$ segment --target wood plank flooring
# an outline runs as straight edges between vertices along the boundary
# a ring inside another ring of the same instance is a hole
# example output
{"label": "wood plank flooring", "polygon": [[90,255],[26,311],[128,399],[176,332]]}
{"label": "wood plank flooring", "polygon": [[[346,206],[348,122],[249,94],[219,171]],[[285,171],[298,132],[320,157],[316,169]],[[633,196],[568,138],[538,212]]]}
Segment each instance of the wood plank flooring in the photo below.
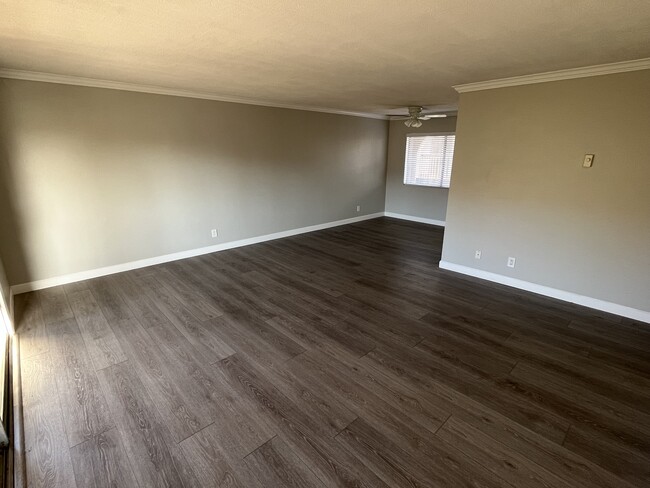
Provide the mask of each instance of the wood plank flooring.
{"label": "wood plank flooring", "polygon": [[27,479],[30,487],[469,487],[650,487],[650,326],[438,269],[443,231],[434,227],[383,218],[133,271],[18,296]]}

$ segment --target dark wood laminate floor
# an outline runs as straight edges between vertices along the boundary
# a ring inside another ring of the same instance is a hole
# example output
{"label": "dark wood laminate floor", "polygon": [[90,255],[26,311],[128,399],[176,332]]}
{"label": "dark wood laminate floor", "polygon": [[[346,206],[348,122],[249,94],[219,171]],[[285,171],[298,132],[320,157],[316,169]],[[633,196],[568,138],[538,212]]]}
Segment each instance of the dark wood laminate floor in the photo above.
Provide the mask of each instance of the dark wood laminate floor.
{"label": "dark wood laminate floor", "polygon": [[639,323],[439,270],[442,230],[387,218],[346,226],[17,296],[22,373],[27,479],[31,487],[218,487],[650,487],[650,328]]}

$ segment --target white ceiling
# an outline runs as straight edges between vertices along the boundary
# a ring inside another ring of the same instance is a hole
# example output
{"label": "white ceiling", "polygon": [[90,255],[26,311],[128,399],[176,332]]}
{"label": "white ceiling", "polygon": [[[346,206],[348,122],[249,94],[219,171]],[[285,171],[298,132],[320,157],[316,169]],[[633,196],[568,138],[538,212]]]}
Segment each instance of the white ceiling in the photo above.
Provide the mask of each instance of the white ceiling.
{"label": "white ceiling", "polygon": [[0,0],[0,67],[36,71],[206,92],[279,104],[325,107],[350,111],[382,113],[408,105],[433,105],[454,103],[457,96],[451,85],[633,59],[650,57],[650,0],[253,0]]}

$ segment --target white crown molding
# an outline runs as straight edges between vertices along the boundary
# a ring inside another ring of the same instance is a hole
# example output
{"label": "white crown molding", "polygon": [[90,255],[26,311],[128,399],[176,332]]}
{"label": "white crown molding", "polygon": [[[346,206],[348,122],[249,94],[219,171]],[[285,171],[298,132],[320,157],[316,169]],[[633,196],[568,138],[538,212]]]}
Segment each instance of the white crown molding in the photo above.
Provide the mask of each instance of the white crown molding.
{"label": "white crown molding", "polygon": [[431,225],[444,227],[446,223],[445,221],[438,220],[402,214],[390,212],[384,212],[384,215],[387,217],[416,222]]}
{"label": "white crown molding", "polygon": [[351,218],[283,231],[275,233],[193,249],[119,264],[54,277],[10,286],[10,299],[19,294],[99,277],[131,270],[216,252],[292,236],[372,219],[384,216],[384,211]]}
{"label": "white crown molding", "polygon": [[641,59],[591,66],[568,69],[499,79],[456,85],[452,86],[456,91],[461,93],[516,86],[548,82],[604,75],[641,70],[650,69],[650,58],[645,58]]}
{"label": "white crown molding", "polygon": [[110,89],[173,96],[202,99],[268,107],[317,112],[384,120],[388,120],[388,116],[372,113],[348,111],[328,108],[278,103],[267,101],[218,95],[214,93],[161,87],[152,85],[130,83],[99,79],[39,72],[0,68],[0,78],[23,80],[79,86]]}
{"label": "white crown molding", "polygon": [[646,311],[566,291],[545,286],[530,282],[482,270],[445,261],[439,261],[439,267],[443,269],[498,283],[531,292],[598,310],[644,322],[650,323],[650,311]]}

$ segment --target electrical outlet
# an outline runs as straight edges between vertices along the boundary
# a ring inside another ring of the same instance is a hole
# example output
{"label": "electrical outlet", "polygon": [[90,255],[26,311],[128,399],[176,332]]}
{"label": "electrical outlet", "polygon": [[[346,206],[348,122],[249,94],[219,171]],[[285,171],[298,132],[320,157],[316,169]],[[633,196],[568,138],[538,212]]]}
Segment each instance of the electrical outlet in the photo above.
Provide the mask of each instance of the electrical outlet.
{"label": "electrical outlet", "polygon": [[586,154],[583,161],[583,167],[588,168],[592,167],[595,155],[593,154]]}
{"label": "electrical outlet", "polygon": [[361,206],[359,205],[357,205],[356,210],[358,212],[360,212]]}
{"label": "electrical outlet", "polygon": [[516,261],[515,257],[508,257],[507,264],[507,266],[511,268],[515,268]]}
{"label": "electrical outlet", "polygon": [[480,260],[481,258],[481,254],[482,254],[481,250],[476,250],[475,253],[475,259]]}
{"label": "electrical outlet", "polygon": [[217,229],[213,229],[212,228],[211,233],[212,238],[214,238],[218,237],[218,231]]}

